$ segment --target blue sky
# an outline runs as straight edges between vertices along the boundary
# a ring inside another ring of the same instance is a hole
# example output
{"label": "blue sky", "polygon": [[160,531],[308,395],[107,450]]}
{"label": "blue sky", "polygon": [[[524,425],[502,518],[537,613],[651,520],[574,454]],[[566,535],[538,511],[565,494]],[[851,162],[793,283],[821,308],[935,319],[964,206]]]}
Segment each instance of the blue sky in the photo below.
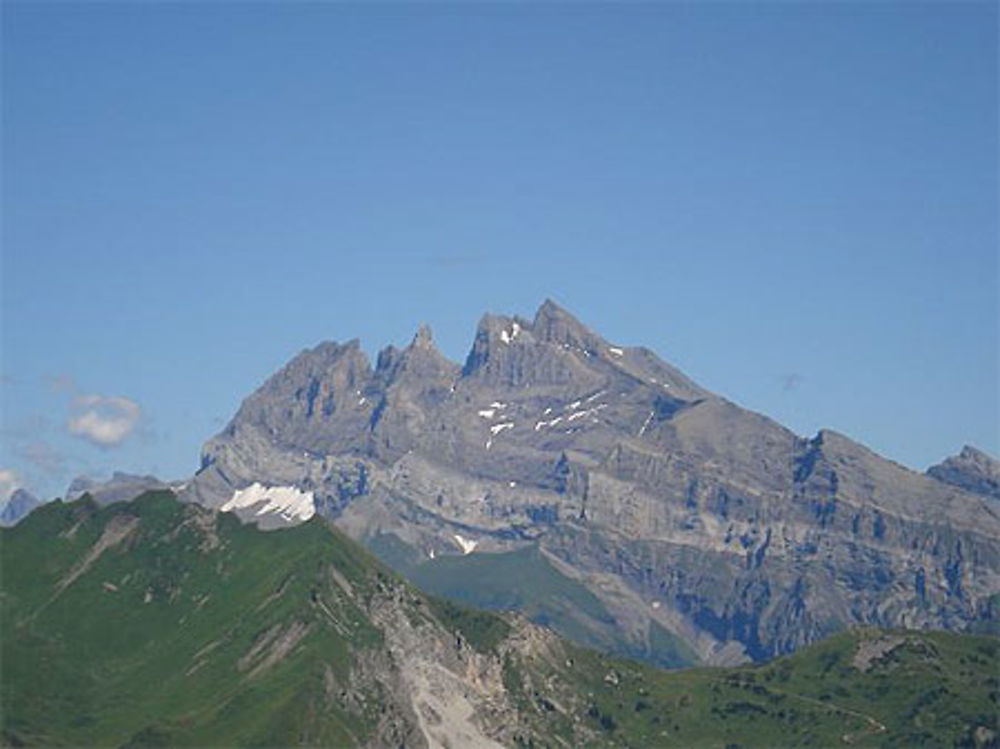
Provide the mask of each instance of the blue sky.
{"label": "blue sky", "polygon": [[73,476],[123,470],[179,478],[195,470],[201,442],[220,429],[244,396],[295,353],[322,340],[360,337],[367,352],[408,341],[421,321],[429,322],[444,353],[461,361],[483,311],[530,314],[551,296],[611,341],[646,344],[701,383],[806,435],[832,427],[918,470],[969,443],[998,452],[997,7],[994,3],[556,4],[3,4],[2,447],[0,467],[45,497],[60,494]]}

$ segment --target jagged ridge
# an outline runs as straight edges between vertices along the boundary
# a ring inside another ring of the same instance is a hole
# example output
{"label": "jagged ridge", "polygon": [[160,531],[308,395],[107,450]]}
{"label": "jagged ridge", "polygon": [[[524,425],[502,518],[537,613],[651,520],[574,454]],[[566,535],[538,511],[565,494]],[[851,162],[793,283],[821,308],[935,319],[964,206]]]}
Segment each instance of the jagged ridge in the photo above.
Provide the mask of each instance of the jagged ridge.
{"label": "jagged ridge", "polygon": [[[413,568],[445,554],[510,553],[530,544],[600,599],[615,626],[594,634],[599,641],[614,630],[621,651],[658,659],[651,633],[661,627],[707,662],[771,658],[852,624],[962,629],[998,617],[992,594],[1000,589],[1000,507],[982,495],[908,470],[831,431],[804,440],[775,422],[705,390],[645,349],[609,343],[548,300],[531,319],[484,315],[464,366],[446,361],[424,328],[405,349],[384,348],[373,369],[357,343],[325,344],[299,355],[247,399],[225,431],[205,446],[202,469],[182,497],[217,508],[253,482],[313,492],[318,510],[349,534]],[[265,525],[282,523],[279,517],[244,514]]]}

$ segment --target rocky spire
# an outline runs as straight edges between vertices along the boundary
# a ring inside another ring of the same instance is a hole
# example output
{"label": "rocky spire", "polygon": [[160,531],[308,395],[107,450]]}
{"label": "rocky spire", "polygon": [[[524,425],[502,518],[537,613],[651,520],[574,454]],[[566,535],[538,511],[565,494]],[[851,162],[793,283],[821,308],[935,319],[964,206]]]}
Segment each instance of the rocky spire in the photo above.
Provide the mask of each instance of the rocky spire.
{"label": "rocky spire", "polygon": [[436,347],[430,326],[425,323],[420,325],[410,344],[406,348],[401,350],[389,345],[379,353],[375,374],[387,383],[394,381],[405,372],[418,377],[439,378],[447,378],[456,377],[458,373],[458,366],[447,359]]}
{"label": "rocky spire", "polygon": [[[474,340],[463,369],[463,374],[467,376],[472,374],[483,367],[491,358],[495,358],[496,349],[498,345],[507,345],[516,338],[512,318],[487,313],[483,315],[478,323]],[[518,335],[520,326],[518,325]]]}
{"label": "rocky spire", "polygon": [[546,299],[536,313],[532,326],[532,332],[537,339],[548,342],[578,347],[587,351],[593,352],[601,347],[603,340],[591,331],[568,312],[550,299]]}
{"label": "rocky spire", "polygon": [[428,348],[435,348],[433,339],[432,330],[428,324],[422,323],[419,327],[411,343],[411,347],[427,349]]}

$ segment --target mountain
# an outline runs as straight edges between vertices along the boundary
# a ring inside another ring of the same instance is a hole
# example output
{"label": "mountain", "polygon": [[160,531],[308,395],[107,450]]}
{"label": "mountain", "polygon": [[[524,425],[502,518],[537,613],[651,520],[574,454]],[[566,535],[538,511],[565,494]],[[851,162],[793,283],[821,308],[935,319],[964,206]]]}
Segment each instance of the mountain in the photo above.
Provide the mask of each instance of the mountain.
{"label": "mountain", "polygon": [[3,508],[0,512],[0,526],[12,526],[18,522],[43,503],[29,492],[22,488],[18,488],[11,494]]}
{"label": "mountain", "polygon": [[994,459],[976,448],[966,445],[957,456],[953,456],[927,470],[927,474],[945,483],[979,494],[1000,500],[1000,461]]}
{"label": "mountain", "polygon": [[100,505],[129,500],[147,491],[162,489],[180,488],[184,485],[180,482],[165,482],[152,475],[137,475],[116,471],[108,481],[102,481],[86,476],[79,476],[72,481],[66,491],[66,501],[73,501],[87,494]]}
{"label": "mountain", "polygon": [[549,300],[531,318],[484,315],[464,364],[450,362],[436,349],[429,329],[422,328],[407,347],[383,349],[372,366],[357,342],[325,343],[299,354],[246,399],[225,429],[204,446],[200,470],[181,494],[184,500],[233,511],[267,529],[304,521],[315,511],[429,589],[478,605],[513,606],[579,642],[663,665],[764,661],[854,625],[962,630],[987,626],[1000,617],[1000,508],[993,499],[888,461],[843,435],[825,430],[808,439],[706,390],[646,349],[608,342]]}
{"label": "mountain", "polygon": [[293,527],[266,533],[229,515],[178,503],[170,492],[152,492],[131,501],[102,506],[90,499],[50,503],[13,528],[0,531],[0,642],[3,745],[122,747],[185,746],[551,747],[781,746],[996,746],[996,696],[1000,643],[995,637],[854,629],[765,666],[668,672],[579,649],[518,616],[474,612],[424,595],[318,516]]}

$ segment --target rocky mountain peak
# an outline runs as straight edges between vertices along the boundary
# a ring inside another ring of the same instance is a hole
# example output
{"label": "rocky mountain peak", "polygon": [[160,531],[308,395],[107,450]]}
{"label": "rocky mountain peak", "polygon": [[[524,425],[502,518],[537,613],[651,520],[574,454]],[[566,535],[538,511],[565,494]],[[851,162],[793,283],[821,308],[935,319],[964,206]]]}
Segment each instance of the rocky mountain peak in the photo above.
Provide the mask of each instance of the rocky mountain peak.
{"label": "rocky mountain peak", "polygon": [[970,445],[965,445],[957,456],[950,457],[927,470],[927,474],[942,482],[981,494],[1000,499],[1000,462],[982,451]]}
{"label": "rocky mountain peak", "polygon": [[10,496],[0,512],[0,526],[12,526],[43,503],[29,492],[22,488],[18,488]]}
{"label": "rocky mountain peak", "polygon": [[839,623],[947,627],[964,626],[991,615],[985,606],[1000,584],[1000,511],[982,487],[997,487],[995,463],[971,447],[927,475],[915,473],[828,429],[807,440],[704,389],[646,348],[605,341],[549,299],[532,319],[488,314],[481,319],[463,371],[436,351],[429,329],[423,327],[405,348],[384,348],[373,372],[357,344],[324,344],[302,353],[246,400],[228,429],[207,445],[202,467],[184,497],[219,508],[253,483],[312,495],[316,513],[332,518],[364,542],[391,544],[395,560],[431,565],[439,555],[518,551],[532,543],[585,578],[594,571],[615,579],[615,593],[589,588],[614,610],[615,630],[637,632],[644,643],[653,624],[673,631],[705,658],[768,657],[821,637]]}
{"label": "rocky mountain peak", "polygon": [[533,320],[529,321],[517,316],[509,316],[487,313],[480,319],[471,351],[467,360],[465,369],[467,373],[474,371],[494,353],[510,346],[548,344],[595,354],[605,342],[564,309],[548,298],[538,309]]}
{"label": "rocky mountain peak", "polygon": [[1000,468],[1000,462],[992,458],[984,452],[970,445],[964,445],[959,454],[959,458],[965,461],[979,463],[985,466],[992,466],[995,468]]}
{"label": "rocky mountain peak", "polygon": [[[308,443],[326,450],[353,438],[367,418],[362,407],[363,392],[371,385],[374,370],[356,338],[345,343],[325,342],[301,352],[246,399],[220,437],[225,440],[247,438],[285,445]],[[203,467],[215,461],[221,444],[217,438],[206,444],[202,458]]]}
{"label": "rocky mountain peak", "polygon": [[473,375],[491,362],[495,362],[502,357],[504,349],[514,343],[523,343],[524,327],[518,319],[505,316],[488,313],[483,315],[478,324],[472,346],[466,360],[463,370],[463,375],[468,376]]}
{"label": "rocky mountain peak", "polygon": [[532,332],[538,340],[563,345],[580,348],[592,354],[601,348],[604,341],[568,312],[550,299],[546,299],[537,311],[532,326]]}
{"label": "rocky mountain peak", "polygon": [[419,327],[412,341],[411,346],[415,348],[433,348],[434,344],[432,331],[429,325],[423,322]]}
{"label": "rocky mountain peak", "polygon": [[485,385],[502,388],[521,388],[535,386],[561,386],[574,385],[584,389],[604,377],[595,370],[597,359],[590,349],[596,350],[596,336],[587,337],[586,330],[567,315],[560,315],[552,304],[553,311],[544,313],[533,322],[518,318],[486,314],[480,321],[474,341],[463,370],[463,377],[472,378]]}
{"label": "rocky mountain peak", "polygon": [[366,381],[372,374],[371,365],[361,347],[359,339],[355,338],[343,344],[330,341],[322,343],[311,349],[303,350],[265,383],[261,390],[266,391],[282,391],[292,383],[297,385],[303,381],[316,380],[338,381],[347,386],[356,386]]}
{"label": "rocky mountain peak", "polygon": [[431,328],[425,324],[421,324],[408,347],[400,349],[390,345],[379,352],[375,374],[375,380],[384,388],[402,379],[410,381],[452,379],[458,376],[459,368],[439,351],[434,343]]}

